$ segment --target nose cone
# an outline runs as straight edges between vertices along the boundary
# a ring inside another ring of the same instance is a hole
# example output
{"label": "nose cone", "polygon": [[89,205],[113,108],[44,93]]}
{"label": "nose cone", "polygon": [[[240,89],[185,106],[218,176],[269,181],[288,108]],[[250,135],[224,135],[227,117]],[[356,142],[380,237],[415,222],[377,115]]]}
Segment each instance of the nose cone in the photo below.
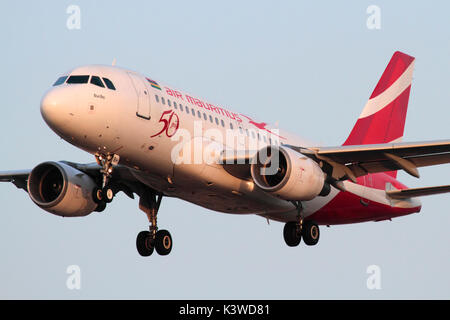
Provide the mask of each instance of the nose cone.
{"label": "nose cone", "polygon": [[41,107],[40,105],[41,114],[46,123],[54,130],[60,131],[63,126],[67,124],[68,119],[66,114],[67,113],[63,111],[68,107],[64,105],[63,96],[63,91],[59,88],[53,88],[46,93],[43,97],[41,101]]}

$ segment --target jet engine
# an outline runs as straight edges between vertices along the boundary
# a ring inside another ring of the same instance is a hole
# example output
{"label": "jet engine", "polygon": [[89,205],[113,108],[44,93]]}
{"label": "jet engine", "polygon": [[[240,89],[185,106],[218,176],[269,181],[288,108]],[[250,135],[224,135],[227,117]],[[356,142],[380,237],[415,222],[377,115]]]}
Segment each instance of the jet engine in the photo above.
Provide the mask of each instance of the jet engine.
{"label": "jet engine", "polygon": [[258,187],[284,200],[303,201],[311,200],[318,196],[325,196],[329,194],[330,190],[330,186],[326,181],[326,175],[315,161],[289,148],[282,146],[278,148],[270,147],[260,150],[253,160],[251,167],[251,175],[254,182]]}
{"label": "jet engine", "polygon": [[96,188],[96,184],[92,178],[86,174],[62,162],[44,162],[35,167],[31,172],[28,178],[28,193],[33,202],[41,208],[51,213],[59,216],[68,217],[85,216],[91,213],[96,209],[97,205],[94,201],[92,196],[94,188]]}

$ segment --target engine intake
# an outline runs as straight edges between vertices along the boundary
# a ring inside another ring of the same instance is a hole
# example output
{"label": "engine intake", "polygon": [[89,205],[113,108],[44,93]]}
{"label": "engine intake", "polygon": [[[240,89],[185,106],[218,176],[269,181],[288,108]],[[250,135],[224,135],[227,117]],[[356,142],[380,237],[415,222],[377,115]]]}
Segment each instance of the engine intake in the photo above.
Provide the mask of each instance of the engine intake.
{"label": "engine intake", "polygon": [[93,200],[92,195],[94,189],[96,185],[92,178],[86,174],[62,162],[44,162],[35,167],[31,172],[28,178],[28,193],[33,202],[41,208],[55,215],[66,217],[85,216],[91,213],[96,209],[97,205]]}
{"label": "engine intake", "polygon": [[325,182],[326,176],[317,163],[311,159],[291,149],[282,146],[278,148],[270,146],[259,151],[251,166],[251,175],[254,182],[258,187],[283,199],[288,200],[304,201],[311,200],[318,196],[325,196],[329,194],[330,190],[329,184]]}

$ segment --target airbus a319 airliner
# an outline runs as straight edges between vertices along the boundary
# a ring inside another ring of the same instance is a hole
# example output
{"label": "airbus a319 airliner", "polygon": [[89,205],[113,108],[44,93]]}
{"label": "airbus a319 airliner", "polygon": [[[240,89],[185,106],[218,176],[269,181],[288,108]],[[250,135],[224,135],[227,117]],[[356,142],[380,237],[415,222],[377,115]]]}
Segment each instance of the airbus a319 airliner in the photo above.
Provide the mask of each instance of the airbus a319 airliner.
{"label": "airbus a319 airliner", "polygon": [[450,140],[402,143],[415,58],[400,52],[395,52],[343,146],[327,147],[312,144],[295,135],[241,113],[234,112],[135,72],[114,66],[91,65],[76,68],[62,75],[41,99],[41,115],[50,128],[69,143],[95,156],[96,162],[85,164],[63,161],[50,161],[39,164],[30,170],[0,172],[0,181],[9,181],[27,192],[34,203],[50,213],[64,217],[86,216],[95,211],[103,211],[117,193],[122,191],[131,198],[139,196],[139,206],[148,216],[149,230],[138,233],[136,244],[139,255],[150,256],[155,249],[159,255],[168,255],[172,248],[172,237],[167,230],[158,229],[157,217],[163,197],[176,197],[215,211],[232,214],[255,214],[267,219],[285,223],[283,234],[286,244],[294,248],[303,240],[306,245],[316,245],[319,239],[319,226],[387,220],[421,211],[420,196],[449,192],[450,185],[409,189],[395,178],[399,169],[419,178],[418,167],[450,163]]}

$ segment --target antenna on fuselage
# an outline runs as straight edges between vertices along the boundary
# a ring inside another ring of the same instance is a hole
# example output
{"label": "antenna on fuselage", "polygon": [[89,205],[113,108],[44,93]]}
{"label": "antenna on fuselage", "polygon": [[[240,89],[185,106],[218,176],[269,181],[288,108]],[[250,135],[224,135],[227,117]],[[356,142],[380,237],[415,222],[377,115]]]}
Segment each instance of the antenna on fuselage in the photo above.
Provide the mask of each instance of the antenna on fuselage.
{"label": "antenna on fuselage", "polygon": [[116,64],[116,58],[114,58],[112,62],[112,66],[115,66]]}

